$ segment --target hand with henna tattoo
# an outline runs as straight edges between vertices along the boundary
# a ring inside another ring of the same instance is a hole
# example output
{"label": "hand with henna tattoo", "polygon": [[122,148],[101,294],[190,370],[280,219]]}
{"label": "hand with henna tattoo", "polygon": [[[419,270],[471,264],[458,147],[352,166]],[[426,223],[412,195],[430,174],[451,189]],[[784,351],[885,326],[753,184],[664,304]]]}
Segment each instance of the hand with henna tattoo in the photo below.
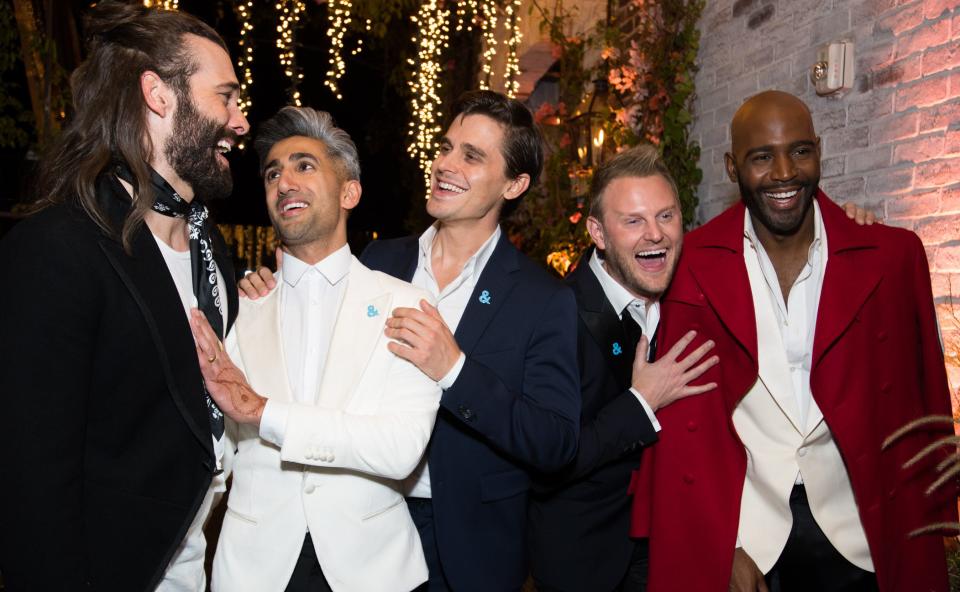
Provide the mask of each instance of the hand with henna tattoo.
{"label": "hand with henna tattoo", "polygon": [[196,309],[191,309],[191,328],[195,339],[199,364],[209,394],[226,416],[241,424],[259,424],[267,399],[257,394],[250,386],[242,372],[234,365],[218,340],[203,313]]}

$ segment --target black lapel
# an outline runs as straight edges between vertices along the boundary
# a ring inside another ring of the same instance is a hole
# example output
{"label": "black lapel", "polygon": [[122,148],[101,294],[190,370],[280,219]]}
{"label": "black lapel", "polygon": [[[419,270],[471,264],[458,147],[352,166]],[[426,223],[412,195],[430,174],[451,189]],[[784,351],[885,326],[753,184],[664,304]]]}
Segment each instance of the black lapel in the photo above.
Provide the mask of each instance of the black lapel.
{"label": "black lapel", "polygon": [[629,343],[619,317],[607,298],[598,279],[589,265],[594,248],[590,247],[580,259],[580,263],[567,279],[567,283],[574,291],[577,300],[578,312],[592,339],[603,353],[604,357],[623,388],[628,388],[632,375],[632,365],[636,345]]}
{"label": "black lapel", "polygon": [[[182,308],[179,294],[158,248],[145,224],[134,236],[131,256],[127,255],[118,241],[105,238],[100,241],[100,247],[139,307],[157,350],[158,358],[174,403],[203,448],[213,458],[212,436],[202,389],[202,378],[196,356],[194,343],[187,319]],[[124,201],[125,191],[115,180],[107,179],[101,187],[100,198],[109,200],[114,220],[126,207]],[[236,305],[230,307],[235,311]]]}
{"label": "black lapel", "polygon": [[462,351],[469,356],[488,325],[514,288],[516,281],[513,275],[519,268],[517,258],[522,256],[508,240],[505,233],[502,233],[491,257],[481,274],[465,309],[463,316],[455,334],[456,340]]}
{"label": "black lapel", "polygon": [[419,255],[419,237],[414,235],[410,237],[402,243],[403,251],[399,258],[400,264],[396,270],[395,277],[408,282],[412,281],[417,268]]}

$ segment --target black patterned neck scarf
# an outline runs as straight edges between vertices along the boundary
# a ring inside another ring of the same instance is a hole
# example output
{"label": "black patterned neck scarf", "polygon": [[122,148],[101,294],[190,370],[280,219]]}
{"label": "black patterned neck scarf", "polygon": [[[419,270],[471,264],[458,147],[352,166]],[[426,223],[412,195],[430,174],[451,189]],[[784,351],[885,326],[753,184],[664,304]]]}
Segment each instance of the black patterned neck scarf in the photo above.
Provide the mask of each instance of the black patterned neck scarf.
{"label": "black patterned neck scarf", "polygon": [[[153,211],[173,218],[186,218],[188,225],[189,246],[192,275],[192,288],[198,302],[198,307],[203,313],[221,341],[224,337],[221,299],[217,279],[216,266],[213,255],[207,207],[197,197],[191,202],[186,202],[152,167],[148,167],[151,174],[151,183],[154,189],[155,201],[152,207]],[[216,439],[220,440],[224,431],[224,419],[222,413],[210,396],[204,385],[204,394],[209,414],[211,431]],[[129,183],[133,184],[133,175],[125,165],[119,165],[116,174]]]}

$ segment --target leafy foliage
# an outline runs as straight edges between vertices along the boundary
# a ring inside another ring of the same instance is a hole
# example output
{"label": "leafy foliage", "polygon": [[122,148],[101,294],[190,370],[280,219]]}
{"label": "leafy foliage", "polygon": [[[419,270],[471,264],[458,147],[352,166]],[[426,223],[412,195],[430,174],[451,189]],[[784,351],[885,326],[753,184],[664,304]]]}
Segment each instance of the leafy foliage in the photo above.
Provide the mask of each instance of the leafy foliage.
{"label": "leafy foliage", "polygon": [[[703,176],[698,166],[700,147],[689,138],[699,36],[696,24],[704,5],[704,0],[632,0],[591,31],[569,35],[575,9],[568,9],[558,0],[549,8],[534,0],[533,9],[542,19],[541,30],[549,35],[558,63],[558,103],[541,105],[536,114],[549,146],[543,182],[526,197],[524,203],[507,225],[511,240],[526,252],[563,275],[590,241],[585,228],[586,193],[591,171],[582,166],[576,150],[585,128],[574,116],[585,110],[590,81],[606,80],[610,87],[609,110],[600,122],[605,136],[604,155],[644,141],[657,145],[676,180],[685,224],[693,223],[697,202],[696,190]],[[585,65],[585,57],[598,54],[600,59]],[[624,33],[625,23],[633,23]]]}

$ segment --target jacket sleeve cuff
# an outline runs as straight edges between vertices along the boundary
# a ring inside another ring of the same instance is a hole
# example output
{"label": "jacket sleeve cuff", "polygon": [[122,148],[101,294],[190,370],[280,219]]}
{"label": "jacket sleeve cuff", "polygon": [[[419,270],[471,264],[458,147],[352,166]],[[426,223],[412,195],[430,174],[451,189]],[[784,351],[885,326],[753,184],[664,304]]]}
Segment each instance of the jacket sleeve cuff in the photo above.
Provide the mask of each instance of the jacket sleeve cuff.
{"label": "jacket sleeve cuff", "polygon": [[630,387],[631,393],[636,397],[646,413],[656,433],[661,431],[661,426],[656,417],[654,412],[639,391],[632,387]]}
{"label": "jacket sleeve cuff", "polygon": [[272,400],[268,400],[263,410],[260,425],[259,434],[261,438],[282,448],[290,411],[290,405],[285,403]]}
{"label": "jacket sleeve cuff", "polygon": [[446,390],[453,386],[462,370],[465,363],[466,356],[462,351],[459,357],[453,366],[438,382],[441,389]]}

